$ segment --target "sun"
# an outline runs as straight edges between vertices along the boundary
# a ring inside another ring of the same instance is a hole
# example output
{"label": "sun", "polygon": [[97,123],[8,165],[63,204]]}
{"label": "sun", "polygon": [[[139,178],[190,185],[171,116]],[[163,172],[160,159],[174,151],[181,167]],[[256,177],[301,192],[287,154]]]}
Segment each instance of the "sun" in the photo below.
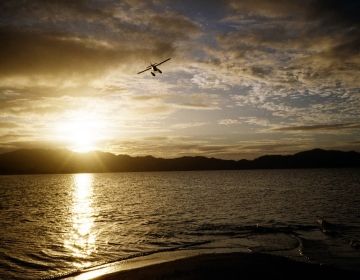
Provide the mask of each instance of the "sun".
{"label": "sun", "polygon": [[72,119],[65,122],[59,123],[57,127],[57,131],[58,137],[60,141],[65,143],[66,147],[73,151],[83,153],[92,151],[97,148],[97,143],[100,139],[101,131],[103,127],[99,121],[92,119],[82,118],[84,119]]}
{"label": "sun", "polygon": [[91,151],[95,149],[96,136],[95,132],[92,128],[91,124],[87,122],[75,122],[74,124],[70,124],[69,127],[69,141],[70,139],[72,145],[71,149],[77,152],[87,152]]}

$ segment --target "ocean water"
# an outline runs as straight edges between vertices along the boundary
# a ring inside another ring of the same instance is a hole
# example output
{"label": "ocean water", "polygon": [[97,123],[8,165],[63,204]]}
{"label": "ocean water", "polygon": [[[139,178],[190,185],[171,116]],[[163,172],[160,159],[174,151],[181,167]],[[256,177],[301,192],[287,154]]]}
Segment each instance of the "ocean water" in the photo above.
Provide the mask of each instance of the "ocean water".
{"label": "ocean water", "polygon": [[63,276],[95,266],[160,251],[199,248],[232,248],[252,252],[265,252],[283,255],[303,261],[323,263],[349,269],[360,269],[360,169],[312,169],[308,170],[275,170],[123,173],[0,176],[0,279],[36,279]]}

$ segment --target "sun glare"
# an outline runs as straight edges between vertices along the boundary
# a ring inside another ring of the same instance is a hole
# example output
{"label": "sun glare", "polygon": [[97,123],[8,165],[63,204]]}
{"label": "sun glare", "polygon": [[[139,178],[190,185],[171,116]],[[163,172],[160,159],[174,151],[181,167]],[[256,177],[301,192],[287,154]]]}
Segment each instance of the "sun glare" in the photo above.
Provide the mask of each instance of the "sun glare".
{"label": "sun glare", "polygon": [[60,141],[65,143],[69,149],[78,152],[88,152],[97,149],[97,143],[100,139],[100,132],[103,128],[100,122],[95,120],[85,119],[76,119],[69,121],[65,122],[58,125],[57,134]]}
{"label": "sun glare", "polygon": [[92,128],[90,123],[85,122],[85,123],[78,122],[69,125],[69,136],[68,136],[72,143],[71,142],[72,146],[71,149],[78,152],[87,152],[93,150],[95,147],[96,135]]}

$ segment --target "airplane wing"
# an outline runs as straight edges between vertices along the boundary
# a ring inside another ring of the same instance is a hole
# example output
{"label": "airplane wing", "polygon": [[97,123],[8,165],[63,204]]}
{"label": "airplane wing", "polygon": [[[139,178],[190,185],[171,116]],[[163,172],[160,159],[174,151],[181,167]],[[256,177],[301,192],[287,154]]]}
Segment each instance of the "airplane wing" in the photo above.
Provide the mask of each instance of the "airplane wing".
{"label": "airplane wing", "polygon": [[147,71],[151,69],[151,66],[148,66],[146,69],[139,72],[136,74],[140,74]]}
{"label": "airplane wing", "polygon": [[170,60],[172,58],[169,58],[159,63],[155,64],[155,66],[157,66]]}

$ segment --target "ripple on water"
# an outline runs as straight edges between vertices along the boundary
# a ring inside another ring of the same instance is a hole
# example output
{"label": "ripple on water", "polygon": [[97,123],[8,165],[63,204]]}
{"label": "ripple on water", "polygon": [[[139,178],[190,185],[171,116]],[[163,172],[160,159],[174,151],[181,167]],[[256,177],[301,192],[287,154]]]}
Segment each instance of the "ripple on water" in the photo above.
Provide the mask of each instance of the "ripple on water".
{"label": "ripple on water", "polygon": [[[20,276],[31,278],[39,278],[77,270],[107,262],[162,250],[197,247],[237,247],[244,250],[271,252],[298,250],[315,261],[339,264],[343,262],[360,268],[360,258],[356,243],[360,238],[360,229],[358,209],[360,173],[355,169],[314,170],[265,170],[243,171],[181,172],[130,173],[0,176],[0,243],[0,277],[5,279]],[[334,227],[324,230],[317,224],[316,219],[324,219]],[[333,258],[326,259],[329,252]]]}

